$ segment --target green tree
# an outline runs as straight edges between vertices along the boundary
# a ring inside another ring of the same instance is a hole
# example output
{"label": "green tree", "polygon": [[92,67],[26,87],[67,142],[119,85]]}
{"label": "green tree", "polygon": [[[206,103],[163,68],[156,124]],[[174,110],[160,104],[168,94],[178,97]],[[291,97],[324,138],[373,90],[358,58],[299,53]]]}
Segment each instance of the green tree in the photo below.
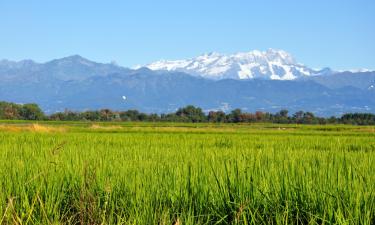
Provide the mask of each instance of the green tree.
{"label": "green tree", "polygon": [[192,106],[193,105],[188,105],[187,107],[181,108],[177,110],[176,115],[179,117],[181,117],[187,121],[192,122],[202,122],[206,121],[206,117],[201,108]]}
{"label": "green tree", "polygon": [[99,111],[85,111],[87,112],[82,112],[80,116],[82,119],[90,121],[99,121],[100,119],[100,115]]}
{"label": "green tree", "polygon": [[29,104],[24,104],[20,109],[20,115],[22,119],[29,120],[42,120],[46,118],[43,112],[37,104],[31,103]]}
{"label": "green tree", "polygon": [[242,122],[242,114],[243,114],[241,109],[236,109],[232,111],[231,112],[231,113],[227,115],[228,119],[229,122],[233,122],[235,123]]}
{"label": "green tree", "polygon": [[226,122],[226,114],[222,111],[210,111],[208,115],[208,121],[211,122]]}

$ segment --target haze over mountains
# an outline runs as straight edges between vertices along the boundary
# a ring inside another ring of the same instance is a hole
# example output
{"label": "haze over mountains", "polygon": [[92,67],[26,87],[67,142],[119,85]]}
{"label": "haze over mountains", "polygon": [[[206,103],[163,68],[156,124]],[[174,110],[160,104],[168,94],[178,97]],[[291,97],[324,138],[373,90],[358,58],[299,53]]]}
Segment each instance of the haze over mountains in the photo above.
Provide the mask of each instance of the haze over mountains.
{"label": "haze over mountains", "polygon": [[274,112],[285,108],[292,112],[300,110],[310,111],[322,116],[338,115],[348,112],[375,112],[375,72],[335,72],[331,69],[315,70],[296,62],[286,51],[270,50],[263,52],[257,51],[227,55],[215,53],[202,55],[193,59],[172,61],[161,61],[149,64],[137,69],[129,69],[113,64],[107,64],[94,62],[77,55],[42,63],[27,60],[16,62],[5,60],[0,61],[0,100],[22,103],[36,102],[48,113],[62,111],[67,108],[73,110],[84,110],[104,108],[108,108],[116,110],[136,109],[145,112],[151,112],[160,113],[174,111],[178,108],[190,104],[201,107],[205,110],[220,110],[229,111],[236,108],[240,108],[246,111],[265,111]]}

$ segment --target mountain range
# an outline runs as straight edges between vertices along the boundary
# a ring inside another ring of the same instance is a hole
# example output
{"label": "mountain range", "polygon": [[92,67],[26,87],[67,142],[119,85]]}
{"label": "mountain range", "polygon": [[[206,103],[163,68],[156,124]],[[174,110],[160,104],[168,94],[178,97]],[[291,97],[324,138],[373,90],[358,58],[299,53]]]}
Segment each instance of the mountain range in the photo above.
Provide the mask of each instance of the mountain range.
{"label": "mountain range", "polygon": [[300,110],[309,111],[321,116],[339,115],[348,112],[368,112],[375,113],[375,72],[336,72],[330,69],[315,70],[296,62],[287,52],[276,50],[269,50],[265,52],[254,51],[247,53],[240,53],[226,56],[218,53],[206,54],[192,59],[172,61],[165,60],[149,64],[135,69],[125,68],[112,63],[97,63],[76,55],[54,60],[44,63],[37,63],[31,60],[25,60],[17,62],[6,60],[0,60],[0,100],[21,103],[35,102],[39,104],[46,113],[51,113],[68,109],[80,111],[93,109],[108,108],[115,110],[137,109],[144,112],[163,113],[174,111],[178,108],[190,104],[201,107],[206,111],[213,110],[229,111],[239,107],[245,111],[262,111],[275,112],[283,109],[287,109],[292,112]]}

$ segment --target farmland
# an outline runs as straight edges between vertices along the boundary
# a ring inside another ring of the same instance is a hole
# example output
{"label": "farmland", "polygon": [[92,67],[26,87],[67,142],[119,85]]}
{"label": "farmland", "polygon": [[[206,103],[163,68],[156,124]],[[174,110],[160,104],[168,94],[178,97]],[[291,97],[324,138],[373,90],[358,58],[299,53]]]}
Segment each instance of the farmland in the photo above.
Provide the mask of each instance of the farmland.
{"label": "farmland", "polygon": [[125,123],[41,122],[37,124],[21,121],[12,122],[2,121],[0,127],[0,224],[236,224],[375,224],[375,128],[370,126],[324,125],[228,124],[190,123]]}

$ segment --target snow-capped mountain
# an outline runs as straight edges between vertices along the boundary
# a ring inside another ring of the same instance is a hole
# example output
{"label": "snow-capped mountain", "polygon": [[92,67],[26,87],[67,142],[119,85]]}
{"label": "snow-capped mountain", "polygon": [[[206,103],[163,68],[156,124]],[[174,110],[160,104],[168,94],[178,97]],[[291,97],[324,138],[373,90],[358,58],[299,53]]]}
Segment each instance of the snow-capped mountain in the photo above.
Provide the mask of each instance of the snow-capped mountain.
{"label": "snow-capped mountain", "polygon": [[255,78],[277,80],[293,80],[300,77],[304,77],[325,74],[330,72],[330,69],[318,70],[313,70],[299,63],[288,53],[282,50],[270,49],[266,51],[258,51],[256,50],[248,52],[238,53],[230,55],[226,55],[218,53],[211,53],[202,55],[195,58],[184,60],[162,60],[144,66],[152,70],[160,70],[184,72],[193,75],[211,79],[223,79],[227,78],[236,79],[251,79]]}

